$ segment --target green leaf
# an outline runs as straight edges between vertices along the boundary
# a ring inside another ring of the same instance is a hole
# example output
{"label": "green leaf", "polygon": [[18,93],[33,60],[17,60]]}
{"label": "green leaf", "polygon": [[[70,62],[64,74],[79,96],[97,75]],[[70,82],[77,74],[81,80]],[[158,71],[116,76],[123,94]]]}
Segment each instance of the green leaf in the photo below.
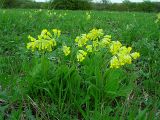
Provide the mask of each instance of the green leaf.
{"label": "green leaf", "polygon": [[120,69],[109,69],[106,73],[105,77],[106,79],[105,92],[111,97],[117,96],[118,90],[121,80],[125,79],[124,78],[123,75],[124,77],[123,71]]}

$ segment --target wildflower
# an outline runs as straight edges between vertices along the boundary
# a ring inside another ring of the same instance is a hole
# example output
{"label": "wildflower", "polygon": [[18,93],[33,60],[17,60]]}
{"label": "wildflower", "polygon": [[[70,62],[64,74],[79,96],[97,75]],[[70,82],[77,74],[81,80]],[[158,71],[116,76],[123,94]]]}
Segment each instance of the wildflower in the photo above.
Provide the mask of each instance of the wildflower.
{"label": "wildflower", "polygon": [[65,45],[66,46],[62,46],[64,47],[62,48],[65,55],[66,56],[68,56],[70,53],[70,47],[68,47]]}
{"label": "wildflower", "polygon": [[131,57],[134,59],[136,59],[140,57],[140,53],[136,52],[135,52],[131,54]]}
{"label": "wildflower", "polygon": [[88,52],[92,52],[93,50],[92,45],[87,45],[86,48]]}
{"label": "wildflower", "polygon": [[88,39],[92,40],[96,40],[104,35],[103,30],[101,29],[92,29],[87,35]]}
{"label": "wildflower", "polygon": [[51,34],[47,29],[43,29],[41,33],[42,34],[37,37],[40,39],[51,39],[52,35]]}
{"label": "wildflower", "polygon": [[97,40],[95,41],[93,41],[93,47],[95,48],[99,45],[99,41]]}
{"label": "wildflower", "polygon": [[75,40],[76,43],[77,41],[78,46],[81,47],[85,45],[88,40],[87,35],[85,34],[80,35],[82,36],[77,36]]}
{"label": "wildflower", "polygon": [[125,54],[130,54],[130,53],[132,49],[133,48],[129,47],[127,48],[126,46],[122,46],[119,50],[118,54],[119,53],[124,55]]}
{"label": "wildflower", "polygon": [[110,62],[110,68],[119,68],[120,66],[118,58],[115,56],[113,56]]}
{"label": "wildflower", "polygon": [[131,56],[128,54],[118,54],[117,57],[118,55],[119,65],[121,65],[122,66],[126,64],[131,64],[132,60]]}
{"label": "wildflower", "polygon": [[27,44],[27,49],[32,49],[30,50],[35,51],[37,49],[40,51],[47,51],[51,52],[53,47],[56,46],[56,40],[53,38],[52,37],[51,33],[49,32],[45,29],[44,30],[43,29],[41,33],[38,37],[38,39],[36,39],[29,35],[28,38],[29,40],[30,38],[30,42],[28,43]]}
{"label": "wildflower", "polygon": [[53,31],[55,37],[60,37],[61,33],[61,31],[57,29],[53,29],[52,31]]}
{"label": "wildflower", "polygon": [[[125,46],[123,46],[118,49],[120,50],[117,50],[115,54],[116,58],[114,56],[111,60],[111,66],[110,64],[111,68],[117,68],[126,64],[131,64],[132,63],[132,59],[136,59],[141,56],[140,55],[138,52],[130,53],[132,49],[131,47],[126,48],[128,47]],[[116,65],[115,63],[116,60]]]}
{"label": "wildflower", "polygon": [[87,54],[88,53],[82,50],[79,50],[77,54],[77,60],[80,62],[82,62],[85,58]]}
{"label": "wildflower", "polygon": [[103,47],[108,46],[111,42],[111,36],[110,35],[106,35],[106,37],[105,35],[101,42],[101,44]]}
{"label": "wildflower", "polygon": [[54,39],[48,40],[43,39],[39,39],[37,40],[36,40],[32,42],[32,41],[27,44],[27,49],[32,49],[30,50],[35,51],[35,49],[38,49],[40,51],[45,51],[46,50],[51,52],[52,51],[52,47],[55,46],[56,46],[56,41]]}
{"label": "wildflower", "polygon": [[123,45],[118,41],[112,41],[110,48],[110,52],[114,55],[117,54],[117,53],[121,47]]}

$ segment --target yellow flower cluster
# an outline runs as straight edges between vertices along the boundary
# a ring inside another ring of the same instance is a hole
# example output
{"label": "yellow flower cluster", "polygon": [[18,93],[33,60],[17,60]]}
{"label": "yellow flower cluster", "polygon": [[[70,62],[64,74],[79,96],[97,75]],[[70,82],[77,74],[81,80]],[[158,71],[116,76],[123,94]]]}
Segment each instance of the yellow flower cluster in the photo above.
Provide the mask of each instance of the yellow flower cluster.
{"label": "yellow flower cluster", "polygon": [[[43,29],[40,35],[38,35],[38,39],[34,38],[29,35],[28,38],[29,40],[30,38],[30,42],[28,43],[27,44],[27,49],[32,49],[30,50],[35,51],[37,48],[39,52],[40,51],[44,51],[42,52],[47,51],[51,52],[53,47],[56,46],[57,42],[56,44],[56,40],[55,36],[53,39],[52,35],[48,30],[44,29],[44,31]],[[60,36],[59,32],[57,35],[58,36]],[[58,29],[57,31],[59,31]]]}
{"label": "yellow flower cluster", "polygon": [[88,39],[86,34],[82,34],[81,36],[77,36],[75,40],[75,42],[77,42],[78,47],[82,47],[82,46],[86,45],[86,44],[89,39]]}
{"label": "yellow flower cluster", "polygon": [[[83,46],[85,50],[83,51],[83,52],[87,53],[88,52],[92,53],[90,52],[96,51],[96,50],[100,43],[99,42],[99,38],[101,38],[104,34],[102,29],[93,29],[87,34],[83,34],[79,36],[76,37],[75,41],[78,46],[78,47],[82,48]],[[87,54],[83,55],[84,54],[80,54],[80,53],[78,50],[77,57],[78,61],[81,62],[84,60]],[[86,52],[85,51],[88,51]]]}
{"label": "yellow flower cluster", "polygon": [[121,47],[123,45],[118,41],[112,41],[110,45],[110,51],[114,56],[116,54]]}
{"label": "yellow flower cluster", "polygon": [[105,35],[105,37],[102,29],[93,29],[87,34],[83,34],[80,36],[76,37],[75,41],[79,47],[84,48],[84,50],[82,50],[82,49],[78,51],[77,56],[78,61],[81,62],[84,60],[87,54],[87,52],[95,52],[102,48],[109,48],[109,50],[112,54],[113,56],[110,61],[110,68],[118,68],[126,64],[131,64],[133,59],[136,59],[141,56],[140,55],[138,52],[131,53],[132,48],[130,47],[123,46],[120,41],[112,41],[110,35]]}
{"label": "yellow flower cluster", "polygon": [[94,41],[95,40],[96,40],[104,35],[103,30],[101,29],[93,29],[87,34],[87,38]]}
{"label": "yellow flower cluster", "polygon": [[67,56],[69,55],[71,51],[70,52],[70,47],[67,47],[65,44],[62,49],[66,57]]}
{"label": "yellow flower cluster", "polygon": [[61,33],[61,31],[57,29],[54,29],[52,30],[54,34],[54,37],[60,37]]}
{"label": "yellow flower cluster", "polygon": [[[114,42],[116,41],[113,41],[110,46],[110,50],[113,55],[114,55],[111,60],[110,63],[110,68],[119,68],[119,67],[124,65],[127,64],[131,64],[133,59],[136,59],[141,56],[140,55],[138,52],[130,53],[132,49],[131,47],[122,46],[122,44],[118,41]],[[112,47],[114,46],[115,48]]]}
{"label": "yellow flower cluster", "polygon": [[101,41],[102,48],[103,47],[107,47],[111,42],[111,36],[109,35],[105,35]]}
{"label": "yellow flower cluster", "polygon": [[88,53],[82,50],[79,50],[77,54],[77,60],[80,62],[82,62],[85,58],[87,54]]}
{"label": "yellow flower cluster", "polygon": [[[103,30],[101,29],[93,29],[87,34],[83,34],[79,36],[77,36],[75,40],[76,44],[80,50],[77,51],[77,61],[81,62],[86,58],[87,54],[92,53],[94,53],[98,51],[102,48],[105,49],[103,48],[109,49],[110,53],[113,55],[110,61],[110,68],[118,68],[125,65],[126,64],[131,64],[133,60],[134,60],[140,57],[140,53],[136,52],[131,53],[132,48],[130,47],[123,46],[120,41],[112,41],[110,35],[104,35]],[[29,36],[30,41],[27,45],[27,48],[32,50],[33,51],[37,50],[42,51],[52,51],[53,47],[56,46],[56,39],[60,37],[61,33],[61,31],[57,29],[53,29],[54,36],[48,31],[45,29],[44,29],[38,37],[38,39],[32,38],[34,37]],[[68,56],[71,52],[70,47],[63,45],[62,48],[62,50],[65,56]]]}
{"label": "yellow flower cluster", "polygon": [[[60,38],[61,32],[61,31],[57,29],[54,29],[52,30],[54,35],[52,38],[52,34],[47,30],[46,29],[42,30],[42,31],[40,35],[38,35],[38,39],[36,39],[32,37],[31,37],[29,34],[28,39],[30,39],[30,41],[31,42],[27,43],[27,49],[31,49],[33,51],[37,50],[39,51],[43,51],[43,52],[47,51],[51,52],[53,48],[53,47],[57,45],[56,40],[59,36]],[[63,47],[62,45],[62,50],[65,56],[68,56],[69,55],[71,51],[70,52],[70,47],[67,47],[65,44]]]}

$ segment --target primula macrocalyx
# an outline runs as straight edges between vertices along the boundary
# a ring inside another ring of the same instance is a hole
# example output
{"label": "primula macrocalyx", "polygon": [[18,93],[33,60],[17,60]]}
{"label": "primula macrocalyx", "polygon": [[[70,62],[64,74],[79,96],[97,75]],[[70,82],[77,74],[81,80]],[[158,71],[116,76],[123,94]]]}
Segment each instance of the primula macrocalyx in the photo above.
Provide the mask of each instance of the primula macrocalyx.
{"label": "primula macrocalyx", "polygon": [[53,31],[55,37],[60,37],[61,33],[61,31],[57,29],[53,29],[52,31]]}
{"label": "primula macrocalyx", "polygon": [[103,30],[101,29],[93,29],[87,34],[87,38],[91,40],[96,40],[104,35]]}
{"label": "primula macrocalyx", "polygon": [[77,60],[80,62],[82,62],[85,58],[87,54],[88,53],[82,50],[79,50],[77,54]]}
{"label": "primula macrocalyx", "polygon": [[31,42],[27,43],[27,49],[32,49],[30,50],[35,51],[37,49],[39,51],[44,51],[42,52],[47,51],[51,52],[53,47],[56,46],[56,40],[53,38],[52,37],[51,33],[49,32],[45,29],[43,30],[42,31],[40,35],[38,35],[38,39],[36,39],[32,37],[31,37],[29,34],[28,39],[30,39]]}
{"label": "primula macrocalyx", "polygon": [[82,46],[86,45],[86,44],[88,40],[87,35],[85,34],[80,35],[82,36],[77,36],[75,40],[76,44],[77,42],[78,47],[82,47]]}
{"label": "primula macrocalyx", "polygon": [[65,55],[66,56],[68,56],[70,53],[70,47],[68,47],[65,45],[66,46],[62,46],[64,47],[62,48]]}
{"label": "primula macrocalyx", "polygon": [[116,52],[118,52],[122,45],[119,41],[112,41],[110,47],[110,52],[114,55],[118,53]]}

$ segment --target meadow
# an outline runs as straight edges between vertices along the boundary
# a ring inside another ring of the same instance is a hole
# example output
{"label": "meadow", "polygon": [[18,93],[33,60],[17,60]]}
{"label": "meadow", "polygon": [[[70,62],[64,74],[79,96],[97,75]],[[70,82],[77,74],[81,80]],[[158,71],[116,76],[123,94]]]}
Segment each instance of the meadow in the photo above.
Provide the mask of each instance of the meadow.
{"label": "meadow", "polygon": [[[157,13],[124,12],[90,11],[74,11],[52,10],[10,9],[1,9],[0,12],[0,119],[11,120],[96,120],[159,120],[160,116],[160,32],[160,24],[156,22],[157,17]],[[87,33],[94,28],[103,29],[104,34],[110,36],[113,41],[120,41],[123,45],[132,47],[132,51],[140,52],[140,57],[131,63],[118,68],[111,68],[109,67],[111,56],[108,50],[104,49],[100,50],[88,55],[82,62],[77,61],[75,52],[79,49],[75,43],[75,38],[80,35]],[[57,41],[57,46],[52,48],[51,52],[46,51],[42,53],[37,50],[33,51],[27,48],[27,43],[31,42],[28,38],[29,34],[36,39],[44,28],[53,33],[51,29],[57,29],[61,30],[61,34]],[[71,52],[69,55],[65,56],[61,50],[61,46],[64,45],[70,46]]]}

